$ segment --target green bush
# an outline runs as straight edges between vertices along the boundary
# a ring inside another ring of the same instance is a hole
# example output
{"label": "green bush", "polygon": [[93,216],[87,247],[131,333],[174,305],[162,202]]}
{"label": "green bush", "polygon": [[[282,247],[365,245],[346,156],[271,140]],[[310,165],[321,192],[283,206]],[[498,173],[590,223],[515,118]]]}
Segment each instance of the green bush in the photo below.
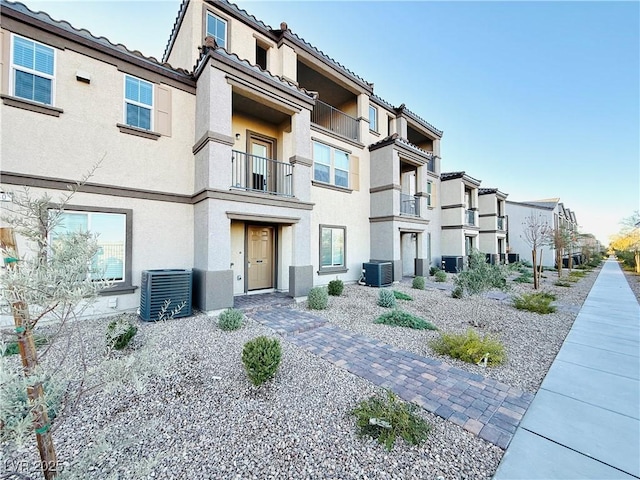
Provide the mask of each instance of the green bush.
{"label": "green bush", "polygon": [[226,331],[231,331],[239,329],[242,326],[244,315],[242,311],[234,308],[229,308],[220,314],[218,321],[218,325],[221,330]]}
{"label": "green bush", "polygon": [[559,280],[554,283],[555,286],[566,287],[570,287],[572,286],[570,282],[565,281],[561,280]]}
{"label": "green bush", "polygon": [[137,333],[137,326],[132,323],[128,318],[121,316],[111,321],[107,327],[106,338],[107,346],[120,351],[126,347]]}
{"label": "green bush", "polygon": [[[4,353],[3,351],[3,356],[7,356],[16,355],[19,353],[19,347],[17,341],[10,341],[6,343]],[[36,348],[48,344],[48,337],[41,335],[34,335],[34,341]]]}
{"label": "green bush", "polygon": [[417,276],[413,278],[412,284],[412,288],[422,290],[426,289],[425,288],[425,281],[424,277],[420,276]]}
{"label": "green bush", "polygon": [[429,268],[429,274],[430,276],[434,276],[436,272],[442,270],[437,267],[433,266]]}
{"label": "green bush", "polygon": [[442,271],[443,270],[439,270],[435,272],[434,277],[435,281],[438,282],[446,282],[447,278],[446,272]]}
{"label": "green bush", "polygon": [[390,451],[393,447],[397,437],[403,438],[408,444],[416,445],[427,439],[431,426],[417,414],[418,409],[415,405],[400,401],[396,395],[387,390],[386,395],[380,394],[361,401],[357,407],[350,413],[355,416],[359,436],[369,436],[375,439]]}
{"label": "green bush", "polygon": [[486,262],[486,255],[475,249],[470,252],[468,259],[468,268],[456,275],[454,283],[462,289],[462,293],[466,292],[470,295],[476,295],[494,289],[506,290],[507,286],[506,280],[508,272],[508,269],[500,265],[492,265]]}
{"label": "green bush", "polygon": [[378,296],[378,305],[387,308],[391,308],[396,306],[396,299],[394,294],[391,290],[385,289],[380,289]]}
{"label": "green bush", "polygon": [[269,338],[264,336],[260,336],[250,341],[245,344],[242,353],[242,361],[250,382],[257,387],[275,376],[281,360],[281,348],[279,340]]}
{"label": "green bush", "polygon": [[322,287],[314,287],[309,291],[308,296],[308,308],[315,310],[322,310],[327,308],[328,304],[328,293],[326,289]]}
{"label": "green bush", "polygon": [[517,283],[533,283],[533,275],[531,272],[527,271],[527,273],[523,273],[519,276],[514,279],[513,281]]}
{"label": "green bush", "polygon": [[450,334],[444,333],[437,339],[431,341],[431,348],[438,353],[462,360],[466,362],[479,364],[486,359],[487,366],[495,366],[503,363],[506,359],[505,349],[499,341],[486,336],[481,338],[474,330],[470,329],[464,334]]}
{"label": "green bush", "polygon": [[337,279],[329,282],[328,287],[328,295],[335,296],[340,296],[342,293],[344,289],[344,284],[342,280]]}
{"label": "green bush", "polygon": [[420,330],[438,330],[435,326],[429,322],[421,318],[400,310],[393,310],[382,315],[375,319],[373,323],[394,326],[405,327]]}
{"label": "green bush", "polygon": [[551,302],[557,298],[553,295],[545,292],[536,292],[538,293],[525,294],[514,299],[514,305],[517,309],[530,311],[535,313],[544,314],[552,313],[556,311],[556,307],[551,305]]}
{"label": "green bush", "polygon": [[460,286],[456,286],[452,292],[451,296],[456,299],[460,299],[463,297],[464,293],[464,291],[462,287]]}
{"label": "green bush", "polygon": [[395,298],[399,300],[412,301],[413,299],[412,297],[402,292],[397,290],[393,290],[393,295],[394,293]]}

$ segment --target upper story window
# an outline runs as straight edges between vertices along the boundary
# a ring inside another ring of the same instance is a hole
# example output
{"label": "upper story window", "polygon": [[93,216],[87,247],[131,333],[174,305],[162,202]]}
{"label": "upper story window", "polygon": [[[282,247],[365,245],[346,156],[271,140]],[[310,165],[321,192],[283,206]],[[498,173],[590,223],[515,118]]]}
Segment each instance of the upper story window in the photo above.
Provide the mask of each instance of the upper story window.
{"label": "upper story window", "polygon": [[212,36],[216,40],[216,44],[220,47],[227,48],[227,21],[217,16],[210,12],[207,12],[206,31],[206,36]]}
{"label": "upper story window", "polygon": [[373,106],[369,106],[369,129],[375,132],[378,132],[378,113],[377,108]]}
{"label": "upper story window", "polygon": [[426,199],[427,207],[433,207],[434,205],[434,193],[433,182],[429,181],[428,181],[426,185]]}
{"label": "upper story window", "polygon": [[260,66],[263,70],[267,70],[267,49],[266,49],[257,43],[256,44],[256,65]]}
{"label": "upper story window", "polygon": [[14,35],[12,49],[13,95],[18,97],[48,105],[53,105],[53,101],[55,62],[55,52],[53,48],[25,38]]}
{"label": "upper story window", "polygon": [[125,77],[125,123],[130,126],[140,128],[146,130],[152,130],[153,106],[153,84],[149,82],[127,75]]}
{"label": "upper story window", "polygon": [[313,142],[314,174],[314,180],[321,182],[335,185],[340,187],[349,188],[349,155],[348,153],[318,142]]}

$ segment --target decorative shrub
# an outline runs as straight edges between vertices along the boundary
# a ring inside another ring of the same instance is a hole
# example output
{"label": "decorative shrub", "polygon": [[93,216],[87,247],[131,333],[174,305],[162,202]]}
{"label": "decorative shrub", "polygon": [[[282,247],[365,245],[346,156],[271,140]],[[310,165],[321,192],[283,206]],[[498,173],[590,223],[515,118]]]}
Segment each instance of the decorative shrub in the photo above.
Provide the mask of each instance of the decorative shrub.
{"label": "decorative shrub", "polygon": [[390,451],[393,447],[398,436],[402,438],[411,445],[416,445],[426,440],[431,427],[424,419],[417,415],[418,408],[413,404],[402,402],[393,392],[387,391],[386,394],[379,394],[361,402],[351,413],[355,416],[359,436],[369,436],[375,439]]}
{"label": "decorative shrub", "polygon": [[469,254],[468,259],[468,268],[464,270],[455,276],[454,283],[462,289],[462,293],[466,292],[470,295],[476,295],[494,289],[506,290],[507,286],[506,277],[507,279],[508,269],[500,265],[495,265],[489,264],[486,260],[486,255],[474,248]]}
{"label": "decorative shrub", "polygon": [[257,387],[275,376],[281,360],[281,348],[279,340],[275,339],[271,339],[265,336],[260,336],[246,343],[243,348],[242,355],[242,361],[250,382]]}
{"label": "decorative shrub", "polygon": [[517,309],[530,311],[535,313],[544,314],[552,313],[556,311],[556,307],[551,305],[551,302],[556,299],[555,295],[544,292],[536,292],[538,293],[525,294],[521,296],[514,298],[514,305]]}
{"label": "decorative shrub", "polygon": [[443,270],[439,270],[435,272],[434,277],[435,281],[438,282],[446,282],[447,278],[446,272],[442,271]]}
{"label": "decorative shrub", "polygon": [[380,289],[378,297],[378,305],[387,308],[391,308],[396,306],[396,299],[393,292],[387,289]]}
{"label": "decorative shrub", "polygon": [[434,276],[436,272],[442,270],[437,267],[433,266],[431,266],[429,270],[429,274],[430,276]]}
{"label": "decorative shrub", "polygon": [[405,327],[420,330],[438,330],[435,326],[429,322],[421,318],[400,310],[393,310],[382,315],[375,319],[373,323],[394,326]]}
{"label": "decorative shrub", "polygon": [[242,326],[244,315],[242,311],[234,308],[229,308],[220,314],[218,321],[219,328],[225,331],[231,331],[239,329]]}
{"label": "decorative shrub", "polygon": [[322,287],[314,287],[309,291],[308,298],[308,308],[315,310],[322,310],[327,308],[328,304],[328,293],[326,289]]}
{"label": "decorative shrub", "polygon": [[504,362],[506,358],[504,347],[499,341],[486,336],[481,338],[474,330],[470,329],[464,334],[451,334],[443,333],[439,338],[432,341],[430,345],[433,350],[440,354],[443,354],[466,362],[479,364],[486,361],[486,365],[493,366],[498,365]]}
{"label": "decorative shrub", "polygon": [[106,339],[108,348],[112,348],[118,350],[124,349],[130,342],[137,332],[137,326],[132,323],[128,318],[121,316],[111,321],[107,326]]}
{"label": "decorative shrub", "polygon": [[554,283],[555,286],[566,287],[570,287],[572,286],[570,282],[565,281],[561,280],[559,280]]}
{"label": "decorative shrub", "polygon": [[413,278],[412,284],[412,288],[422,290],[426,289],[425,288],[425,281],[424,277],[420,276],[417,276]]}
{"label": "decorative shrub", "polygon": [[328,287],[328,295],[335,296],[340,296],[342,293],[344,289],[344,284],[342,280],[337,279],[329,282]]}
{"label": "decorative shrub", "polygon": [[533,283],[533,274],[529,271],[526,272],[528,273],[523,273],[518,277],[516,277],[513,281],[517,283]]}
{"label": "decorative shrub", "polygon": [[399,300],[412,301],[413,299],[412,297],[402,292],[397,290],[393,290],[393,295],[394,293],[395,298]]}
{"label": "decorative shrub", "polygon": [[464,291],[462,287],[460,286],[456,286],[452,292],[452,295],[451,293],[452,298],[460,299],[463,297],[464,293]]}

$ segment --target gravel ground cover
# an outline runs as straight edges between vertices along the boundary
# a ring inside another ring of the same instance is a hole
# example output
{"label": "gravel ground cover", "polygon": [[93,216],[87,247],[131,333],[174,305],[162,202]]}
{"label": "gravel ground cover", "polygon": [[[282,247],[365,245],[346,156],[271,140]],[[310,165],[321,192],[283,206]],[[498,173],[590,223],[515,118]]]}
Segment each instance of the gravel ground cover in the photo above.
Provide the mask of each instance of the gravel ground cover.
{"label": "gravel ground cover", "polygon": [[[356,478],[491,479],[504,452],[459,427],[423,410],[420,414],[434,426],[427,442],[417,447],[399,441],[390,453],[371,439],[358,439],[350,411],[359,402],[381,389],[282,340],[283,360],[275,379],[258,390],[249,384],[240,361],[243,343],[260,335],[275,336],[270,330],[250,320],[237,332],[222,332],[212,317],[200,315],[159,323],[138,323],[139,331],[130,348],[105,360],[104,335],[109,319],[84,320],[65,327],[64,341],[57,342],[44,361],[56,366],[64,358],[64,372],[88,372],[87,386],[96,385],[56,423],[54,437],[59,459],[65,470],[61,478],[264,479],[293,479]],[[507,300],[454,299],[438,284],[427,281],[427,291],[412,290],[409,283],[393,287],[414,297],[414,301],[398,301],[401,308],[422,316],[446,331],[465,331],[473,317],[481,323],[480,332],[496,335],[506,344],[509,360],[505,366],[488,369],[445,358],[447,362],[535,392],[576,316],[572,311],[582,303],[598,273],[594,271],[571,288],[553,287],[557,274],[548,271],[543,288],[558,294],[559,313],[541,316],[515,310]],[[342,297],[330,297],[329,310],[313,312],[344,328],[375,337],[393,345],[425,355],[436,356],[426,344],[436,333],[373,324],[373,319],[386,310],[376,306],[377,289],[348,284]],[[29,478],[40,478],[33,440],[23,447],[2,444],[2,474],[12,465]],[[530,285],[515,285],[511,294],[532,290]]]}
{"label": "gravel ground cover", "polygon": [[624,273],[628,283],[636,298],[640,304],[640,275],[630,271],[625,270]]}
{"label": "gravel ground cover", "polygon": [[[427,442],[419,446],[410,446],[399,440],[390,453],[372,439],[357,438],[354,419],[347,413],[360,401],[381,390],[377,387],[284,341],[282,363],[275,380],[259,389],[250,386],[241,363],[241,350],[245,342],[259,335],[273,335],[270,330],[249,320],[242,329],[232,332],[221,332],[213,318],[200,315],[156,324],[141,323],[132,348],[104,362],[104,334],[109,319],[88,320],[74,323],[65,337],[72,340],[59,343],[45,358],[54,366],[65,355],[65,371],[89,371],[90,384],[105,381],[104,385],[85,395],[53,432],[58,457],[66,471],[60,478],[128,479],[147,478],[178,479],[326,479],[371,478],[472,479],[491,478],[504,452],[453,424],[426,412],[420,413],[434,426]],[[31,440],[24,448],[2,445],[2,474],[13,464],[29,478],[42,478],[35,467],[38,457]]]}
{"label": "gravel ground cover", "polygon": [[[421,355],[435,357],[466,370],[484,375],[533,393],[537,391],[571,327],[599,272],[598,268],[570,287],[559,287],[552,284],[558,280],[556,271],[544,271],[540,289],[557,295],[557,309],[555,313],[543,315],[514,309],[511,298],[515,295],[533,292],[533,286],[509,281],[510,289],[506,294],[491,291],[489,295],[500,300],[480,296],[455,299],[451,297],[454,276],[449,273],[447,283],[437,283],[428,277],[425,290],[412,289],[410,281],[390,286],[413,297],[413,301],[397,301],[398,308],[419,316],[431,322],[443,332],[463,333],[469,328],[475,328],[481,335],[488,334],[500,340],[506,348],[507,360],[503,365],[489,368],[471,364],[437,354],[429,347],[429,342],[440,334],[435,331],[418,330],[375,324],[373,320],[390,309],[377,306],[378,288],[355,285],[347,285],[341,297],[330,297],[328,309],[315,312],[329,321],[343,328],[382,340],[392,345]],[[477,328],[472,326],[474,320],[481,326]],[[298,308],[306,308],[302,303]]]}

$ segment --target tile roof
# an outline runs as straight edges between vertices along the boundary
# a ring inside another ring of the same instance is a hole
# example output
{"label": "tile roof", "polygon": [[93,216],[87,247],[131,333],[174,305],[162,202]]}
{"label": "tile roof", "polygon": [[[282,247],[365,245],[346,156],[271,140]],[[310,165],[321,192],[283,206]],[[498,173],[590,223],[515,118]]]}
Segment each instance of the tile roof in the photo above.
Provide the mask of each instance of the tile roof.
{"label": "tile roof", "polygon": [[460,171],[456,172],[447,172],[441,173],[440,178],[444,181],[452,179],[460,178],[468,181],[479,186],[481,184],[481,180],[474,178],[469,175],[464,171]]}
{"label": "tile roof", "polygon": [[116,52],[160,68],[189,77],[190,73],[183,69],[175,68],[167,63],[162,63],[154,57],[146,56],[137,50],[132,50],[121,44],[115,44],[105,37],[101,36],[99,37],[94,35],[87,29],[78,29],[65,20],[55,20],[50,15],[45,12],[32,10],[22,3],[5,0],[0,0],[0,4],[2,7],[2,14],[5,15],[7,10],[16,12],[37,20],[41,21],[49,25],[57,27],[69,33],[89,41],[97,46],[101,46],[111,51]]}
{"label": "tile roof", "polygon": [[399,144],[410,148],[425,156],[432,158],[434,157],[433,152],[427,151],[413,144],[406,139],[402,138],[396,133],[393,134],[382,139],[372,144],[368,147],[370,151],[372,151],[390,144]]}

